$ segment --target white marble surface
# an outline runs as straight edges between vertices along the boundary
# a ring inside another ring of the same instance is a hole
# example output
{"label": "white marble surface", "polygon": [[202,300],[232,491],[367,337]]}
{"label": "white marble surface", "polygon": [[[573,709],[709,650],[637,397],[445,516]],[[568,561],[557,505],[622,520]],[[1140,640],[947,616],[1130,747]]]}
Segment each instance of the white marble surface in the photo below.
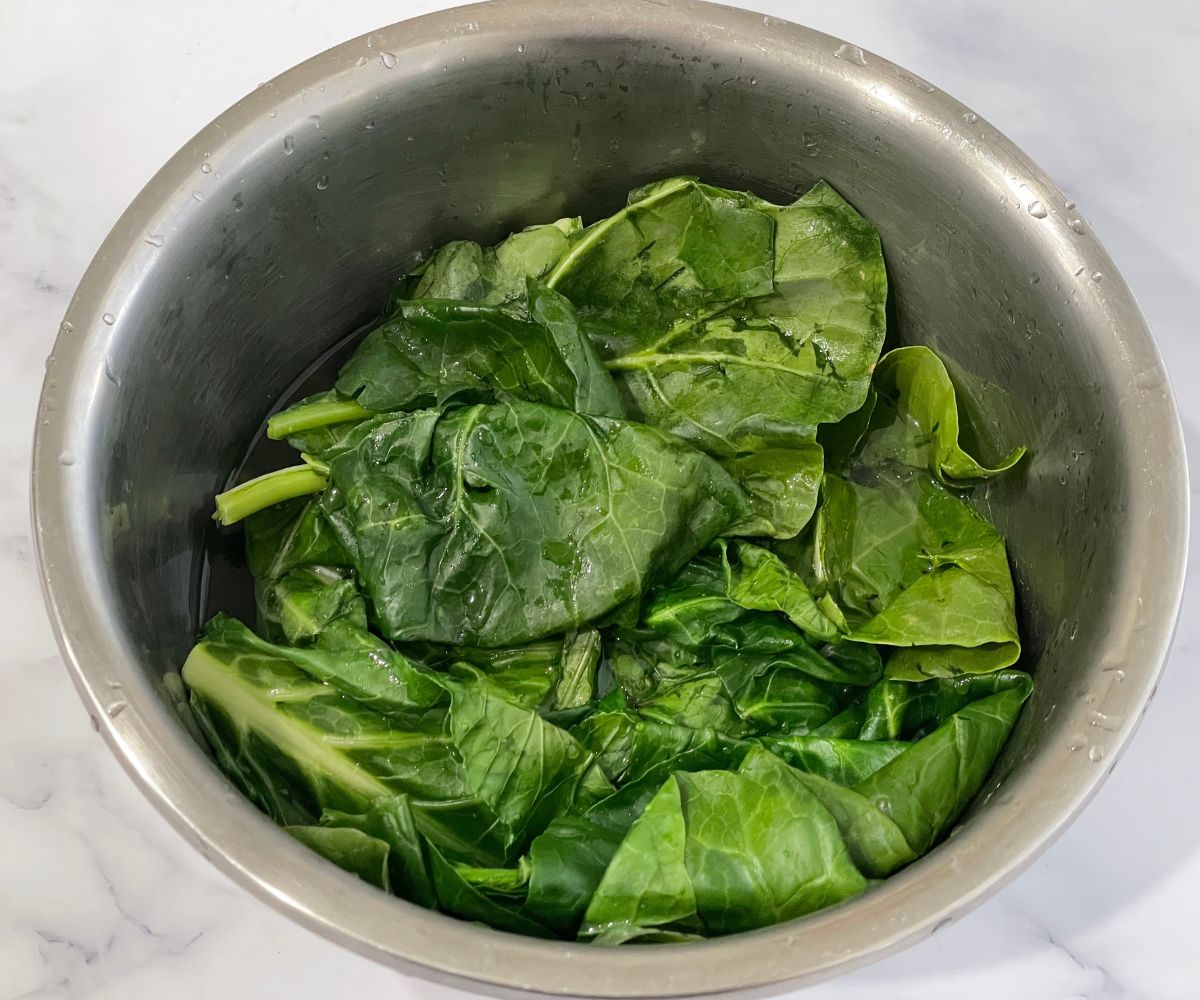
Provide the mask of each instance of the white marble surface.
{"label": "white marble surface", "polygon": [[[179,839],[140,797],[90,727],[60,661],[43,615],[27,527],[29,443],[43,363],[72,290],[106,231],[147,178],[198,128],[259,82],[333,43],[443,3],[370,0],[56,0],[3,0],[0,7],[0,435],[0,770],[0,997],[192,998],[467,997],[380,968],[295,926],[227,881]],[[991,5],[972,0],[828,0],[823,4],[759,0],[747,6],[809,23],[887,55],[948,90],[1000,125],[1075,197],[1141,299],[1180,392],[1190,451],[1200,446],[1200,398],[1192,382],[1200,352],[1194,329],[1200,294],[1200,200],[1195,183],[1200,111],[1193,75],[1200,58],[1200,7],[1186,0],[1015,0]],[[1193,588],[1169,670],[1136,741],[1094,803],[1061,841],[1018,881],[972,914],[898,957],[803,993],[805,1000],[1054,1000],[1128,997],[1164,1000],[1200,997],[1200,786],[1194,776],[1200,625]]]}

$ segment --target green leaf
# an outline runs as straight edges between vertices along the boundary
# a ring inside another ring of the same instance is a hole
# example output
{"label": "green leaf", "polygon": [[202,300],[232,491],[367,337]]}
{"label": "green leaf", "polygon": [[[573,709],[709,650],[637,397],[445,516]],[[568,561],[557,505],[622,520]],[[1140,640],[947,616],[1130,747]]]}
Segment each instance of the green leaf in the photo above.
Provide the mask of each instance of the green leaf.
{"label": "green leaf", "polygon": [[431,846],[429,850],[433,883],[440,909],[466,920],[481,922],[506,931],[538,937],[553,937],[552,931],[519,911],[519,902],[510,898],[508,893],[489,893],[486,887],[474,883],[436,848]]}
{"label": "green leaf", "polygon": [[590,935],[658,928],[688,932],[701,928],[709,935],[742,931],[793,918],[860,893],[867,883],[852,863],[834,819],[786,765],[764,750],[753,750],[737,773],[713,771],[675,775],[666,782],[618,848],[585,914],[583,933]]}
{"label": "green leaf", "polygon": [[883,338],[886,281],[877,233],[827,185],[820,184],[792,206],[775,206],[750,196],[676,178],[633,193],[623,211],[584,230],[546,280],[576,303],[583,323],[641,419],[681,435],[718,456],[811,443],[818,423],[838,420],[861,406]]}
{"label": "green leaf", "polygon": [[288,825],[311,825],[326,807],[352,813],[368,810],[377,800],[405,793],[429,797],[466,796],[465,777],[436,717],[402,723],[374,711],[303,672],[278,649],[257,638],[237,621],[218,615],[185,662],[182,673],[191,693],[191,705],[226,772],[276,821]]}
{"label": "green leaf", "polygon": [[745,511],[743,495],[716,462],[672,438],[644,426],[582,415],[534,404],[515,401],[449,412],[427,411],[376,418],[359,425],[328,458],[334,487],[321,502],[340,537],[355,548],[356,564],[382,633],[395,641],[423,640],[491,646],[515,645],[584,625],[637,595],[654,580],[669,575]]}
{"label": "green leaf", "polygon": [[383,890],[391,893],[392,889],[388,865],[390,850],[386,843],[356,829],[348,828],[331,828],[309,825],[284,827],[288,833],[307,846],[342,868]]}
{"label": "green leaf", "polygon": [[889,679],[882,681],[871,688],[864,703],[859,738],[866,740],[885,740],[910,739],[925,734],[940,725],[956,712],[975,701],[1009,690],[1019,691],[1023,701],[1032,690],[1033,684],[1028,674],[1013,669],[912,683]]}
{"label": "green leaf", "polygon": [[1025,453],[1025,447],[1016,447],[993,466],[985,466],[965,451],[960,444],[960,416],[955,390],[945,366],[935,353],[926,347],[913,346],[895,349],[883,357],[876,370],[873,383],[882,400],[894,414],[893,420],[900,432],[881,436],[873,446],[874,450],[899,459],[901,451],[906,464],[924,467],[948,485],[956,485],[995,476],[1014,467]]}
{"label": "green leaf", "polygon": [[845,739],[812,734],[786,734],[762,737],[762,743],[766,748],[797,769],[820,776],[841,785],[853,786],[863,780],[909,748],[909,744],[901,741]]}
{"label": "green leaf", "polygon": [[807,635],[832,641],[840,636],[837,627],[818,607],[803,579],[787,567],[779,557],[765,548],[745,542],[734,542],[722,545],[723,564],[726,593],[731,600],[745,608],[782,613]]}
{"label": "green leaf", "polygon": [[527,279],[543,279],[568,249],[570,240],[582,228],[579,219],[563,219],[551,224],[538,226],[513,234],[493,249],[484,249],[470,241],[457,241],[447,244],[435,252],[425,264],[406,298],[455,299],[482,305],[497,305],[518,299],[525,294]]}
{"label": "green leaf", "polygon": [[601,364],[589,340],[580,330],[571,304],[559,294],[531,282],[525,306],[486,306],[467,302],[424,300],[401,303],[392,317],[370,333],[343,368],[336,383],[339,394],[374,412],[442,407],[447,401],[488,402],[509,396],[598,416],[620,417],[624,414],[613,380]]}
{"label": "green leaf", "polygon": [[[907,653],[889,665],[889,676],[914,680],[972,670],[991,670],[1014,663],[1019,655],[1014,593],[1003,541],[990,524],[959,498],[920,471],[888,465],[880,469],[860,472],[861,482],[827,474],[823,487],[824,498],[816,519],[812,553],[814,586],[829,593],[848,619],[852,640],[889,646],[921,647],[920,653]],[[953,647],[986,650],[986,654],[967,656],[927,647]]]}
{"label": "green leaf", "polygon": [[326,521],[316,500],[307,498],[269,507],[251,516],[245,523],[247,565],[257,581],[273,581],[298,568],[315,565],[331,567],[347,567],[351,565],[348,555]]}
{"label": "green leaf", "polygon": [[975,701],[951,715],[946,722],[857,785],[856,790],[896,823],[916,855],[924,854],[951,825],[978,792],[1007,738],[1030,689],[1014,687]]}
{"label": "green leaf", "polygon": [[608,866],[585,912],[581,935],[590,936],[628,929],[638,930],[666,925],[683,925],[686,930],[699,930],[696,918],[697,902],[685,861],[687,831],[679,782],[673,777],[668,779],[629,830]]}
{"label": "green leaf", "polygon": [[587,907],[626,831],[626,826],[613,827],[588,816],[567,815],[558,818],[532,842],[529,854],[530,872],[525,908],[526,913],[563,937],[574,937],[578,931]]}
{"label": "green leaf", "polygon": [[444,680],[451,694],[450,735],[462,759],[467,785],[510,830],[509,843],[517,847],[525,844],[573,804],[595,764],[592,756],[576,738],[502,696],[490,681],[480,675],[468,682]]}
{"label": "green leaf", "polygon": [[344,828],[357,830],[386,845],[389,849],[388,864],[390,891],[413,902],[431,908],[437,905],[422,839],[418,832],[408,798],[401,795],[378,801],[367,813],[349,814],[327,809],[321,814],[320,823],[324,828]]}
{"label": "green leaf", "polygon": [[818,444],[799,444],[789,448],[770,448],[722,459],[722,464],[748,496],[752,513],[748,520],[730,529],[729,534],[785,539],[794,537],[808,524],[816,507],[823,468],[823,452]]}

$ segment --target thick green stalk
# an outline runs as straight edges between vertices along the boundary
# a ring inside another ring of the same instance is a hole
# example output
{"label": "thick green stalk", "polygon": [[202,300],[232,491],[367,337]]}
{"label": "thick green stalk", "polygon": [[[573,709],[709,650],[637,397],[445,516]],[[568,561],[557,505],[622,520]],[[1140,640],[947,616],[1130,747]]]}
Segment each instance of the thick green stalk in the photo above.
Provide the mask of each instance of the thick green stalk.
{"label": "thick green stalk", "polygon": [[333,399],[293,406],[270,417],[267,424],[267,436],[274,440],[284,439],[298,432],[331,425],[364,419],[373,414],[354,400],[341,400]]}
{"label": "thick green stalk", "polygon": [[214,518],[223,525],[231,525],[260,510],[289,499],[322,491],[328,481],[309,465],[305,464],[275,471],[258,477],[218,495],[215,499],[216,508]]}

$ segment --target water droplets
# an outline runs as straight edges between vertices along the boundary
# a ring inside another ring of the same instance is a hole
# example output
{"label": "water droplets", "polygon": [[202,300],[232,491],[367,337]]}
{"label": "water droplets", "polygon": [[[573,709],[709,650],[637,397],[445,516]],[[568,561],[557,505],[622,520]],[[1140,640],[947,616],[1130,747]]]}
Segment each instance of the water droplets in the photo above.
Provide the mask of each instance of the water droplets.
{"label": "water droplets", "polygon": [[113,364],[110,358],[107,355],[104,360],[103,368],[105,377],[112,385],[118,388],[121,386],[121,379],[114,369]]}
{"label": "water droplets", "polygon": [[1083,275],[1086,269],[1084,265],[1079,264],[1072,274],[1077,277]]}
{"label": "water droplets", "polygon": [[102,321],[107,325],[112,327],[115,323],[115,317],[111,312],[107,312],[102,315]]}
{"label": "water droplets", "polygon": [[1099,271],[1096,271],[1091,274],[1091,280],[1097,283],[1101,282],[1103,278],[1103,274]]}
{"label": "water droplets", "polygon": [[398,59],[396,55],[390,52],[385,51],[380,53],[380,60],[383,66],[387,69],[394,69],[398,62]]}
{"label": "water droplets", "polygon": [[526,45],[523,43],[517,44],[516,51],[519,54],[524,54],[526,50]]}
{"label": "water droplets", "polygon": [[863,51],[860,47],[847,43],[843,43],[834,53],[835,58],[860,66],[866,65],[866,59]]}
{"label": "water droplets", "polygon": [[282,144],[283,153],[285,156],[289,156],[293,154],[295,149],[295,141],[293,135],[289,134],[284,137]]}
{"label": "water droplets", "polygon": [[1035,219],[1043,219],[1047,217],[1048,213],[1046,208],[1040,200],[1034,200],[1028,204],[1027,209],[1028,213]]}
{"label": "water droplets", "polygon": [[968,124],[973,125],[979,122],[979,116],[975,112],[968,111],[963,114],[963,120]]}
{"label": "water droplets", "polygon": [[1097,744],[1092,746],[1088,751],[1088,759],[1093,763],[1098,763],[1104,758],[1105,752],[1103,746]]}
{"label": "water droplets", "polygon": [[1064,208],[1069,211],[1070,211],[1076,208],[1076,202],[1072,200],[1067,200],[1064,204]]}
{"label": "water droplets", "polygon": [[161,234],[156,233],[154,234],[150,234],[144,237],[144,242],[152,247],[161,248],[165,243],[165,237]]}
{"label": "water droplets", "polygon": [[813,133],[805,132],[802,136],[802,142],[807,156],[814,157],[819,155],[818,142],[817,138]]}
{"label": "water droplets", "polygon": [[330,180],[329,175],[325,174],[318,179],[316,186],[317,190],[322,191],[326,190],[329,186]]}
{"label": "water droplets", "polygon": [[1080,218],[1076,217],[1071,217],[1067,223],[1068,227],[1076,233],[1081,235],[1086,233],[1086,227]]}
{"label": "water droplets", "polygon": [[208,174],[212,172],[212,168],[211,164],[206,161],[201,164],[200,169],[202,173]]}
{"label": "water droplets", "polygon": [[76,460],[72,452],[65,450],[58,455],[58,463],[64,467],[70,467],[74,465]]}
{"label": "water droplets", "polygon": [[72,322],[65,320],[60,324],[59,333],[61,335],[68,335],[74,331],[74,326]]}
{"label": "water droplets", "polygon": [[322,122],[322,117],[318,114],[311,114],[306,119],[307,123],[317,129],[321,128]]}
{"label": "water droplets", "polygon": [[235,212],[241,212],[244,207],[244,195],[240,192],[236,192],[231,200]]}
{"label": "water droplets", "polygon": [[128,706],[128,702],[124,700],[116,700],[107,706],[106,711],[109,717],[114,719],[120,715]]}

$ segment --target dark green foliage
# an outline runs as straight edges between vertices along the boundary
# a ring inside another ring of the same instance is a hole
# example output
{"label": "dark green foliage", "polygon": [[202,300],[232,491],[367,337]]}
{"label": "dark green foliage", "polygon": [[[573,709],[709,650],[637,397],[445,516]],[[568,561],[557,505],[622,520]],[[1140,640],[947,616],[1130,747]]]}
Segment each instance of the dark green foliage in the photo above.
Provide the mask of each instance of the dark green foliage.
{"label": "dark green foliage", "polygon": [[304,463],[240,486],[217,505],[226,524],[244,517],[258,612],[257,632],[224,615],[211,620],[183,668],[192,717],[230,780],[296,838],[363,880],[418,904],[515,933],[608,943],[682,941],[755,929],[852,898],[936,845],[980,791],[1034,683],[1012,666],[1021,654],[1005,544],[963,490],[1017,463],[1022,449],[984,465],[944,364],[927,348],[903,347],[882,357],[886,279],[876,231],[824,183],[788,207],[679,177],[634,191],[623,211],[586,228],[573,219],[516,233],[494,248],[451,242],[398,285],[384,322],[364,339],[332,388],[272,416],[267,433],[295,445]]}

